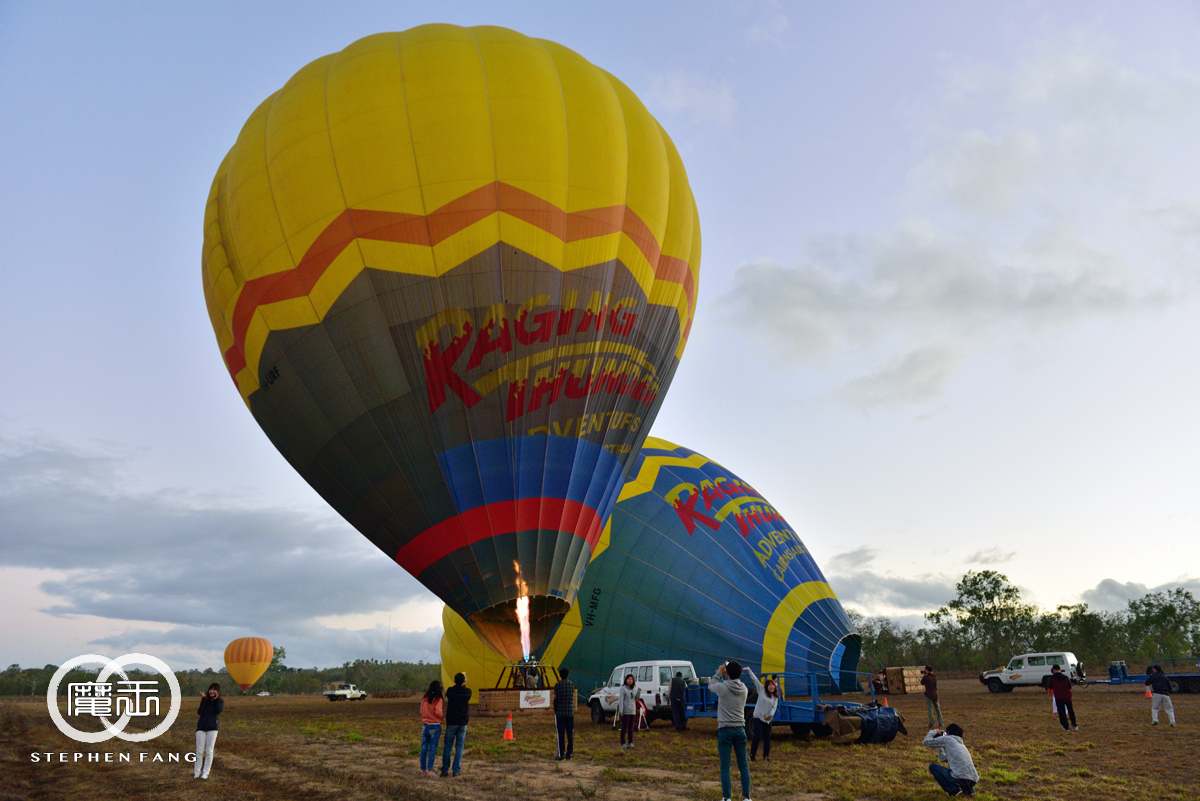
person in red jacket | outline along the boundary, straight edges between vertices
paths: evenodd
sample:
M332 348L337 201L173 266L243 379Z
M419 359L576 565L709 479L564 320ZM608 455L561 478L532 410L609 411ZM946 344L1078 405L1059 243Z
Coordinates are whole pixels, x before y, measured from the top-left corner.
M1053 693L1057 709L1057 715L1064 731L1078 731L1078 727L1072 701L1072 690L1070 677L1063 673L1060 665L1053 665L1048 687Z
M420 761L421 775L427 778L435 776L434 765L441 736L442 723L444 718L444 705L443 688L440 681L434 680L430 684L420 704L420 712L423 724L420 751Z

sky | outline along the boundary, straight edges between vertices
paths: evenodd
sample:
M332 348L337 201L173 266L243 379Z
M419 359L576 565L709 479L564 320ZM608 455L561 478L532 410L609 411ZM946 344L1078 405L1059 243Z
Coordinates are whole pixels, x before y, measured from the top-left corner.
M328 508L267 441L227 378L205 310L199 274L203 211L212 176L252 109L306 63L370 34L435 22L499 25L564 44L622 79L646 104L679 146L700 211L704 245L698 310L687 349L651 432L717 460L758 488L799 533L847 607L913 624L954 596L954 584L967 570L998 569L1042 608L1077 602L1114 611L1145 592L1179 586L1200 592L1200 373L1200 53L1200 12L1190 3L1053 2L909 3L642 2L630 3L0 3L0 234L5 305L0 330L0 632L0 664L55 664L81 653L147 650L178 668L216 666L229 639L258 633L287 648L291 665L332 665L356 658L438 661L441 603Z

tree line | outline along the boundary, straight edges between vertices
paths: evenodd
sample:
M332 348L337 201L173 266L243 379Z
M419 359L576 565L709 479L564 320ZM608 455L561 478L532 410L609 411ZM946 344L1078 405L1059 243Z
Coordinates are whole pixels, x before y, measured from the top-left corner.
M267 692L274 694L319 694L332 684L352 683L369 692L389 690L408 690L418 693L424 691L432 680L440 678L440 663L415 663L372 660L357 660L332 668L298 668L285 666L286 650L276 646L274 659L267 671L250 689L250 693ZM58 666L52 664L37 668L23 668L18 664L13 664L0 673L0 696L29 696L44 695ZM174 672L184 698L201 695L212 682L220 683L223 695L241 694L241 689L224 671L207 668ZM69 672L60 683L57 694L65 696L68 684L95 681L100 669L77 669ZM153 680L158 677L156 673L127 670L131 680ZM159 694L165 698L169 693L164 684ZM121 677L113 675L108 682L114 683Z
M1129 602L1126 609L1116 612L1094 611L1085 603L1059 606L1051 612L1022 601L1020 591L1005 575L991 570L969 571L956 585L957 596L939 609L924 615L925 625L917 628L901 625L884 616L865 616L852 610L848 611L862 638L861 669L874 671L886 666L933 664L939 671L975 671L1003 666L1013 654L1042 651L1071 651L1089 668L1089 676L1105 675L1109 661L1124 660L1131 670L1138 670L1164 657L1182 657L1194 660L1200 653L1200 605L1190 591L1180 588L1151 593Z

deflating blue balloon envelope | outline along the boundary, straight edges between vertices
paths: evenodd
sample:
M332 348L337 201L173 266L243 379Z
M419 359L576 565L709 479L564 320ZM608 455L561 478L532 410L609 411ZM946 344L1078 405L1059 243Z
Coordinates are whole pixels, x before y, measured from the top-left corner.
M691 660L699 674L706 675L722 660L735 658L764 674L784 671L817 673L823 693L855 690L860 639L847 614L798 534L750 484L719 464L695 452L650 436L636 458L585 574L577 601L547 648L544 660L570 668L577 684L583 689L605 683L616 664L653 659ZM498 667L460 619L447 609L442 647L443 669L451 675L462 665L480 666L488 677Z

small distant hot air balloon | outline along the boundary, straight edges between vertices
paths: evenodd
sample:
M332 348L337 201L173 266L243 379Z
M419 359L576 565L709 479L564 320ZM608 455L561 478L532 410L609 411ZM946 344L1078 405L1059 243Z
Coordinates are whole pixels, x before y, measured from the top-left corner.
M567 48L501 28L428 25L364 38L303 68L253 112L216 174L206 207L202 274L207 308L228 372L257 422L285 458L343 517L468 621L478 636L509 659L538 655L570 608L628 469L661 405L691 328L699 275L701 226L680 156L666 133L626 85ZM521 597L531 619L524 649L516 615Z
M225 648L224 659L228 674L240 686L244 693L262 676L272 662L274 650L272 645L267 639L256 637L247 637L234 640Z
M856 688L861 637L797 533L753 487L726 468L693 451L650 436L634 462L612 516L586 572L580 598L545 650L544 661L569 667L579 687L598 687L608 680L610 671L621 662L663 658L690 660L701 674L712 670L719 660L736 657L763 673L786 671L818 673L822 693L848 691ZM452 610L443 611L442 670L446 678L463 669L484 687L498 675L502 665Z

